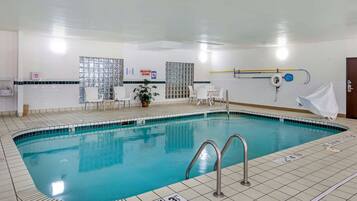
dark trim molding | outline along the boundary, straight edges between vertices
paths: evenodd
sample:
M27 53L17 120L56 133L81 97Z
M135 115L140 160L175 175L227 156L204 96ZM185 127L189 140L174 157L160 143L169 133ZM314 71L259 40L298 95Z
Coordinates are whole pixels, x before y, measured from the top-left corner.
M144 84L144 81L123 81L123 84ZM149 81L150 84L164 84L167 82L163 81Z
M142 84L145 82L143 81L123 81L124 84ZM210 81L195 81L192 83L197 84L209 84L212 82ZM166 84L166 81L149 81L150 83L155 84Z
M52 80L40 81L31 80L29 81L14 81L14 85L76 85L80 83L80 81L50 81ZM144 81L123 81L123 84L144 84ZM208 81L194 81L194 84L209 84L212 82ZM166 84L166 81L150 81L151 84Z
M212 82L210 81L194 81L194 84L209 84Z
M263 105L247 103L235 102L230 101L230 104L237 105L252 107L266 109L278 110L283 111L297 112L302 113L310 113L311 115L311 112L307 110L303 109L292 108L282 107L275 106ZM339 117L346 118L346 114L339 113L338 116Z
M55 85L53 84L62 85L76 85L80 83L79 81L48 81L50 80L46 81L36 81L32 80L30 81L14 81L14 85Z

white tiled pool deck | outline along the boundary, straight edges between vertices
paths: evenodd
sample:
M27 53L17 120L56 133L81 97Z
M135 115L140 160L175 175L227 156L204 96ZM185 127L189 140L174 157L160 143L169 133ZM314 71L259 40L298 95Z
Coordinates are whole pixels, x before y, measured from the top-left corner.
M249 161L249 179L252 185L248 187L239 184L243 177L242 164L232 166L223 169L222 188L225 198L215 198L212 194L215 188L215 173L211 173L178 183L133 197L125 199L129 201L152 201L176 193L188 200L200 201L229 200L245 201L256 200L311 200L331 187L357 172L357 120L338 118L336 122L351 129L336 135L324 138ZM12 139L12 135L17 132L34 128L43 128L53 126L78 124L116 120L159 116L173 114L179 114L208 111L212 109L204 106L197 106L185 104L176 104L174 105L159 105L144 109L137 107L118 110L96 111L83 111L37 114L22 118L14 117L0 117L0 134L1 138L0 161L0 201L33 200L53 200L38 192L30 176ZM338 201L343 200L357 200L357 176L325 196L322 200ZM230 105L232 110L236 111L243 110L266 113L288 117L295 117L325 121L308 114ZM281 165L272 161L291 154L302 154L303 158ZM337 140L341 142L333 147L341 152L334 152L325 148L323 144Z

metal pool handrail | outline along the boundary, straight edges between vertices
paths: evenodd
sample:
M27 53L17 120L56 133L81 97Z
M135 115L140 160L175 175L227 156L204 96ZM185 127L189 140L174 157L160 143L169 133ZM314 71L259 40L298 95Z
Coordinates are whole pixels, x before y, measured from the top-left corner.
M242 185L246 186L250 186L250 182L248 180L248 146L246 141L242 136L238 134L233 134L235 135L230 136L224 146L221 153L221 157L223 157L224 154L231 144L234 139L234 138L238 138L241 142L243 146L244 150L243 156L244 160L244 176L242 181L241 182ZM218 163L221 163L221 161L216 161L214 168L216 170L217 167L218 169Z
M230 114L229 105L229 97L228 90L226 90L226 108L228 119Z
M199 149L196 153L194 157L186 170L186 174L185 175L186 179L189 179L189 175L192 168L194 164L197 160L204 149L207 145L211 145L214 149L216 153L217 157L217 161L216 162L217 166L216 171L217 173L216 190L217 191L212 194L216 197L223 197L224 195L222 191L221 193L221 153L216 143L212 140L208 140L203 143L202 144Z

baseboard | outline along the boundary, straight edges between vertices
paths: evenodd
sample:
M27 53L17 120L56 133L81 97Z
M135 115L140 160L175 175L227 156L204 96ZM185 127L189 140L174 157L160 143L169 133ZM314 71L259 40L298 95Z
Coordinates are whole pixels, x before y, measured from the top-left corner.
M16 111L0 111L0 116L16 116Z
M294 108L282 107L276 106L264 105L256 104L246 103L236 102L230 101L230 104L237 105L253 107L257 108L268 109L284 111L295 112L303 113L307 113L311 114L311 112L307 110L303 109ZM339 117L346 118L346 114L339 113L338 116Z

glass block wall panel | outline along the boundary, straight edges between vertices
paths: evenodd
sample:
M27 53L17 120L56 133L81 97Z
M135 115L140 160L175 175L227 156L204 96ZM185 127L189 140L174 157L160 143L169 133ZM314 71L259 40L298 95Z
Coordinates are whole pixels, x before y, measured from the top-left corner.
M170 62L166 62L166 98L169 99L185 98L189 97L189 91L188 86L193 86L194 76L194 64L192 63Z
M107 100L113 98L113 86L122 86L123 82L123 69L124 61L123 59L109 58L92 57L88 57L80 56L80 67L79 71L80 81L80 103L84 103L85 94L84 93L84 87L99 87L99 96L100 96Z

